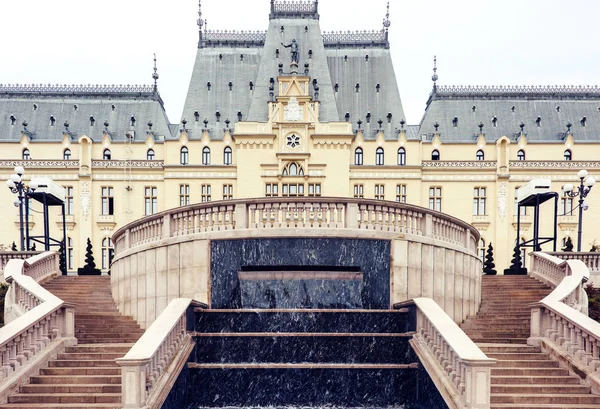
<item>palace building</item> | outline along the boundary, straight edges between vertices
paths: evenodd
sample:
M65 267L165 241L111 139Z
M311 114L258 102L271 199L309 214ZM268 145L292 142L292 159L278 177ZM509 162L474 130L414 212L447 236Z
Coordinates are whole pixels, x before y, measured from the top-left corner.
M191 203L275 196L312 196L357 197L414 204L440 211L471 223L481 232L480 253L492 242L499 269L508 267L516 240L532 239L532 214L521 215L521 231L517 232L516 189L536 177L550 178L556 193L566 184L580 183L576 173L585 167L593 177L600 171L600 87L451 87L438 85L434 67L433 85L421 123L407 125L391 57L389 8L382 28L369 32L323 32L319 18L317 1L292 2L272 1L268 30L257 32L207 31L200 11L198 51L181 120L172 124L167 117L157 85L157 72L151 86L0 86L0 175L6 181L16 165L26 168L25 180L38 176L50 177L66 188L67 260L69 271L83 265L86 237L92 240L98 266L108 270L113 247L111 236L118 228L141 217ZM565 196L560 199L558 247L569 237L577 238L578 201ZM19 216L9 200L0 201L0 209L6 216L0 222L4 245L19 241ZM600 240L600 220L587 214L582 249L587 250L595 239ZM28 222L32 231L40 233L43 221L34 204ZM542 234L552 231L552 208L542 208ZM52 212L52 235L60 237L62 216L56 211Z

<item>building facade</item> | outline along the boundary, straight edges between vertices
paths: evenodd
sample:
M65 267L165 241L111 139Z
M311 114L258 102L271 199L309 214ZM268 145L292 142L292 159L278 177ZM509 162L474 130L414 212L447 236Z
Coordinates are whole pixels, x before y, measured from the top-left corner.
M308 196L358 197L405 202L438 210L472 223L481 232L480 253L492 242L495 249L496 265L501 269L509 265L515 240L531 240L532 214L524 213L517 233L515 190L535 177L552 178L552 190L559 192L566 183L578 183L577 171L585 167L594 177L600 169L600 88L594 87L438 87L435 71L425 114L419 124L409 125L405 120L388 42L389 12L381 29L371 32L322 33L317 2L272 1L269 28L264 32L206 31L200 12L200 37L197 56L181 121L170 123L156 85L136 87L92 86L0 86L0 177L7 180L17 164L26 168L25 178L48 176L66 188L67 260L69 271L83 265L86 237L92 240L98 266L108 270L113 247L111 235L119 227L138 218L171 208L198 202L271 196ZM558 247L569 237L576 239L578 210L576 200L560 197ZM3 244L18 243L18 215L6 190L0 209L7 216L0 223ZM590 212L585 217L582 249L587 250L598 235L600 221ZM542 208L542 234L549 234L552 228L552 208ZM29 221L33 233L40 234L42 220L34 203ZM61 212L52 211L52 235L60 237ZM593 210L594 192L587 198Z

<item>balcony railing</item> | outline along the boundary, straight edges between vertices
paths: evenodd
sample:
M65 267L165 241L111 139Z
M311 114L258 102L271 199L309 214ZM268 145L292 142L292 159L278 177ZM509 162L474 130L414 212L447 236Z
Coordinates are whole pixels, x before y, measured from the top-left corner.
M451 216L428 209L403 203L346 198L304 197L293 198L283 197L237 200L195 204L170 210L140 219L121 228L113 236L117 256L128 249L169 238L209 232L236 230L291 229L297 230L332 229L345 229L368 230L427 237L454 245L464 246L476 254L479 234L475 228L464 222Z

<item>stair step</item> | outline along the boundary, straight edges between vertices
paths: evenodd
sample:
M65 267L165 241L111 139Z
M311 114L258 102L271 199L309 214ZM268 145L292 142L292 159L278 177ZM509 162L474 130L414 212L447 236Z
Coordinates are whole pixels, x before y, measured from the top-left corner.
M31 384L27 385L21 386L19 390L22 393L31 393L35 394L46 393L58 394L73 393L121 393L121 384L63 384L59 385L47 384Z
M600 404L600 396L588 394L492 394L491 399L491 403L521 403L552 404Z
M498 376L492 375L491 382L492 386L497 385L510 385L514 384L519 385L525 385L548 384L554 385L558 384L563 385L578 385L582 382L578 377L572 376Z
M524 385L492 385L491 390L491 394L590 394L591 390L590 386L567 384L555 384L549 385L528 384Z
M53 360L48 363L48 367L114 367L118 366L114 360L82 360L78 361L66 360Z
M40 371L40 375L49 375L72 376L88 375L99 376L121 376L121 368L119 367L57 367L55 368L42 368Z
M62 385L63 384L121 384L121 376L120 375L108 375L104 376L96 375L79 375L75 376L63 375L41 375L33 376L29 379L31 384L51 384L55 385L58 384Z
M120 403L121 399L121 393L83 393L63 394L41 393L37 394L22 394L12 395L8 397L8 403L80 403Z

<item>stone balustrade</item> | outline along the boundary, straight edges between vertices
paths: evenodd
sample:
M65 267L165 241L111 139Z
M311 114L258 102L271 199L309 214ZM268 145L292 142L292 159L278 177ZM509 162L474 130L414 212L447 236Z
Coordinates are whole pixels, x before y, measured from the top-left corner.
M480 349L458 326L442 309L435 301L429 298L417 298L404 303L396 304L395 308L408 307L416 311L416 334L410 342L417 355L441 394L450 407L490 409L491 380L491 368L496 363L495 359L488 358ZM448 404L453 401L453 405Z
M590 281L596 285L594 286L600 286L600 252L550 252L552 253L545 253L564 260L579 260L583 262L588 268L590 272Z
M25 312L0 329L0 401L42 367L52 354L63 351L66 345L75 345L77 341L74 336L74 309L39 285L37 281L53 274L59 274L58 261L58 254L54 252L46 252L25 260L11 259L5 267L4 275L6 280L11 286L9 293L12 297L13 306L17 305Z
M449 243L462 245L475 252L477 251L477 231L466 223L451 216L420 207L403 203L345 198L304 197L296 198L287 198L267 198L200 203L174 209L143 218L119 229L113 236L117 256L130 248L172 237L184 236L204 232L251 229L273 229L284 228L317 229L354 229L404 233L425 236Z
M476 251L480 234L470 224L439 212L404 203L348 198L302 197L253 198L194 204L165 211L133 222L119 229L113 236L116 251L111 268L111 283L113 296L121 312L134 318L143 328L147 328L174 298L189 298L206 303L218 297L210 293L217 288L211 280L225 280L222 275L213 277L212 272L224 268L214 264L216 259L212 254L216 243L231 240L288 241L297 239L318 240L337 247L354 239L352 253L360 250L359 241L380 241L389 243L389 271L377 273L377 279L388 281L382 289L386 309L397 302L419 297L432 297L457 323L477 312L481 298L481 262ZM354 262L355 267L361 264L360 260ZM237 276L226 279L237 280Z
M21 251L4 251L0 253L0 282L4 282L3 273L5 267L10 260L15 259L21 259L23 260L35 255L39 254L39 252Z
M189 299L179 298L171 301L165 309L124 357L116 360L122 369L122 398L123 408L134 408L139 409L151 407L160 407L171 387L181 368L175 371L167 371L171 365L184 365L193 348L193 341L187 333L188 327L188 315L194 307L201 305ZM167 375L173 375L170 379Z
M583 287L585 283L589 278L589 270L582 260L563 260L548 254L536 252L533 257L530 273L533 277L547 282L556 281L558 277L563 277L549 295L532 307L531 318L531 336L527 342L532 345L540 345L552 355L580 375L592 388L595 393L600 393L600 323L587 316L587 297Z

